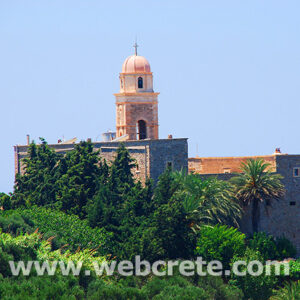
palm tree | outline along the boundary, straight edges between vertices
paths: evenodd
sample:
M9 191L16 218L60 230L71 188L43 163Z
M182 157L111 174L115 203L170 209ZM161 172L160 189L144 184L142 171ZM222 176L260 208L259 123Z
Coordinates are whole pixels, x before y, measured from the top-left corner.
M241 169L242 173L239 174L231 179L231 181L235 187L235 193L236 197L240 200L242 204L247 205L252 205L252 226L253 232L258 232L258 225L260 216L259 212L260 212L259 204L261 203L266 205L270 204L272 200L278 200L283 197L285 192L283 184L281 182L282 176L278 174L272 173L269 168L270 164L265 162L261 159L249 159L246 163L242 163Z
M232 226L237 226L242 214L241 208L232 193L232 186L229 182L223 181L213 177L211 178L202 178L196 174L184 174L184 172L174 172L175 179L179 185L179 187L176 193L183 201L183 208L192 228L197 229L200 225L205 224L215 225L220 223Z

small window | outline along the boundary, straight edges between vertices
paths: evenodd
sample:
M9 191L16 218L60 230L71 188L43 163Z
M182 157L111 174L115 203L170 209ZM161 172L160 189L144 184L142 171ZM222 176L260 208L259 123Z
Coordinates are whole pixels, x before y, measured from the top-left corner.
M139 169L139 165L136 165L136 174L140 174L141 173Z
M143 79L144 78L140 77L138 79L138 88L143 88Z
M290 204L290 206L295 206L296 204L296 202L295 201L291 201Z
M293 169L293 177L300 177L300 167L296 167L294 168Z
M167 168L173 169L173 163L169 161L168 163L167 161Z
M224 174L230 174L231 173L231 169L229 168L224 168L223 171Z
M143 120L139 120L137 123L137 138L138 140L142 140L147 138L147 126L145 121Z

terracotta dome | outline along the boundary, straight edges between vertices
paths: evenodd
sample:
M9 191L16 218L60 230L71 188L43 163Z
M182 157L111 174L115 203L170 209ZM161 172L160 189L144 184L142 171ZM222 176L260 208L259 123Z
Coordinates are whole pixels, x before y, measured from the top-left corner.
M150 65L146 58L145 58L142 56L134 55L127 57L123 64L122 69L122 73L149 73L151 72Z

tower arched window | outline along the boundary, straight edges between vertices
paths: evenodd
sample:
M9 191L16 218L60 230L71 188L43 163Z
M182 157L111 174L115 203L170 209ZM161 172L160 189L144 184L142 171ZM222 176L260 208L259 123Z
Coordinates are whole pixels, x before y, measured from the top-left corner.
M143 88L143 79L144 78L140 77L138 79L138 88Z
M147 129L146 122L143 120L139 120L137 123L137 138L138 140L142 140L147 138Z

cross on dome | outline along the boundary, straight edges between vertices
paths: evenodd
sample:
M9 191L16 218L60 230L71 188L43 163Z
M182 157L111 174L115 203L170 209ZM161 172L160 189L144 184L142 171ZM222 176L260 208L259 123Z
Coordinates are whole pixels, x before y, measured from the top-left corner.
M133 46L135 49L135 54L137 57L137 49L139 45L138 45L136 41L135 42Z

